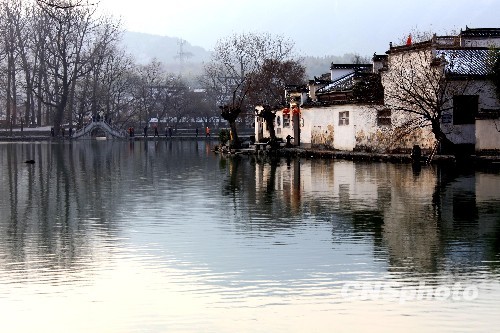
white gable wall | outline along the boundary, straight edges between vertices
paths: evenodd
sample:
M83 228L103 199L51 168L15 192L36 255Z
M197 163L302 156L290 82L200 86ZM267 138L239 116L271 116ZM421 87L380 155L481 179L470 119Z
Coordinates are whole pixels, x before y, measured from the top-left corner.
M500 150L500 119L484 119L480 120L476 120L476 151L487 150Z
M354 69L332 69L331 72L331 81L334 81L338 79L354 72Z
M500 38L496 37L482 38L463 37L461 41L462 46L465 47L500 47Z

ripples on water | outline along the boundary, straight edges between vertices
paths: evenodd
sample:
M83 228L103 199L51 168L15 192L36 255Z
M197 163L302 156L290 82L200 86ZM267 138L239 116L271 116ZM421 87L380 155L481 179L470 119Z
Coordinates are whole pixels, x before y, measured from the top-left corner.
M407 165L297 159L267 160L244 157L225 158L212 154L208 143L151 141L130 143L95 142L61 143L0 144L1 184L0 221L0 308L2 315L1 332L149 332L320 331L451 331L490 332L498 326L500 286L500 176L498 172L460 171L428 166L416 171ZM480 294L472 299L426 298L425 290L476 287ZM31 157L38 162L33 166L22 163ZM423 292L409 300L411 292L416 290Z

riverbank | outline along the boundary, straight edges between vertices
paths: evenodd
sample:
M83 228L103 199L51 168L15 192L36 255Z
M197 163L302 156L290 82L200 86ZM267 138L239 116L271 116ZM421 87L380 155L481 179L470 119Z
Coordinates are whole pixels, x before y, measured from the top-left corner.
M390 154L346 151L312 148L295 147L293 148L282 148L275 150L258 150L254 147L250 148L232 151L230 152L234 154L262 155L267 156L290 157L297 157L311 159L330 159L347 160L361 162L376 162L399 163L404 163L408 164L413 162L409 154ZM500 155L473 155L463 159L459 160L453 155L442 155L436 154L432 159L431 164L458 164L463 165L500 168ZM422 156L421 164L425 164L427 160L428 156Z
M272 155L282 157L294 157L309 158L332 159L373 162L404 163L413 163L409 154L391 154L360 152L331 150L327 149L297 147L289 148L282 148L275 150L257 150L254 145L249 148L231 151L232 154L239 154ZM71 137L52 137L50 134L50 129L26 129L23 131L0 131L0 141L5 142L26 142L71 140ZM473 155L469 157L464 161L457 161L456 157L452 155L441 155L437 154L433 158L431 163L436 164L455 164L458 162L466 162L467 164L500 168L500 154L484 155ZM213 136L207 137L203 136L187 135L174 135L170 137L161 136L157 137L151 136L145 137L141 136L129 137L122 139L129 141L144 141L148 140L155 141L190 141L205 140L215 145L218 141L218 136ZM427 156L423 156L422 161L424 164ZM92 139L79 139L82 140L94 140Z

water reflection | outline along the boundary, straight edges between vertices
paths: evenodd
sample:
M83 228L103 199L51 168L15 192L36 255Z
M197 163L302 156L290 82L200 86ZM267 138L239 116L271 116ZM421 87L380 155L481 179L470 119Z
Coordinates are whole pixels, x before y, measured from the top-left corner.
M499 198L500 178L498 174L478 172L457 173L455 169L428 167L416 171L412 166L384 164L354 164L350 162L308 161L293 160L293 164L279 165L280 161L255 162L256 197L260 207L273 206L270 212L279 213L286 212L287 219L297 214L303 218L312 215L332 224L333 242L343 242L347 239L360 239L362 243L372 238L374 255L388 261L390 272L403 273L410 277L454 271L473 272L486 263L496 269L499 262L499 241L500 213ZM280 193L273 197L275 191Z
M495 320L484 315L499 310L500 282L500 174L496 173L423 166L419 171L408 165L298 159L280 159L257 156L216 156L210 150L210 143L203 141L150 140L139 142L88 141L60 144L40 143L0 144L1 187L0 214L0 308L6 303L7 314L32 313L42 301L55 300L55 309L61 310L68 306L59 295L76 300L68 304L105 324L105 331L165 331L167 327L190 331L232 331L236 322L245 331L252 331L256 321L267 323L260 330L273 331L289 322L291 331L330 331L331 324L341 322L352 328L363 328L356 319L371 313L395 323L392 331L399 331L410 322L425 330L422 318L432 327L445 318L450 331L463 327L464 316L477 325L490 326ZM358 303L343 299L340 292L344 283L354 281L397 282L409 287L424 282L434 286L459 282L481 284L481 298L471 303L442 303L412 302L408 307L379 301ZM84 322L77 331L103 330ZM22 162L31 158L37 160L33 166ZM68 315L71 320L82 324L81 319ZM24 331L34 331L27 322ZM42 309L39 316L49 314Z

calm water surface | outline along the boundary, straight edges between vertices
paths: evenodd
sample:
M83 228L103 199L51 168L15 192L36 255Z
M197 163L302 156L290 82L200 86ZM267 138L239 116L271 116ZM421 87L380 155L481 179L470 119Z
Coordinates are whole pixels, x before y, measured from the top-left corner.
M0 332L375 332L493 332L500 327L500 173L493 171L454 171L432 166L416 170L407 165L297 159L265 160L248 157L222 158L212 153L206 142L134 142L89 141L70 143L0 143ZM27 159L37 160L34 165L24 164Z

